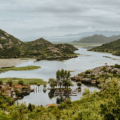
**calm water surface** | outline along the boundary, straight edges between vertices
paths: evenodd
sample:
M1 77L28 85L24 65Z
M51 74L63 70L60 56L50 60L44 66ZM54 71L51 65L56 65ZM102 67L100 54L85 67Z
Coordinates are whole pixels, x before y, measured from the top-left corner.
M46 81L48 81L49 78L55 78L56 76L56 72L58 69L62 69L74 71L75 72L71 72L72 77L73 76L84 71L88 69L91 69L99 66L103 66L106 62L109 65L113 65L117 63L119 64L120 62L120 57L111 55L111 54L87 51L87 49L82 48L78 48L80 49L76 51L76 53L80 53L80 56L76 58L68 59L70 60L60 61L51 61L45 60L34 62L30 62L24 63L20 65L16 66L16 67L32 65L41 66L41 68L36 70L30 71L11 71L0 74L1 79L2 78L9 77L30 78L40 78ZM32 86L30 87L35 89L35 92L31 93L30 95L26 96L21 100L18 101L21 102L26 102L26 104L31 103L37 105L45 105L53 103L57 103L59 100L60 99L56 97L54 97L50 99L48 93L49 93L48 89L46 92L44 91L42 86L38 87L36 86ZM95 87L91 86L82 85L82 91L77 93L77 96L72 96L71 99L72 101L77 100L79 100L82 95L82 93L84 90L84 88L88 88L90 91L94 91L95 90L99 91L99 89ZM72 88L73 90L77 87L75 82L74 85ZM66 99L64 98L59 98L61 99ZM49 87L48 85L47 87Z

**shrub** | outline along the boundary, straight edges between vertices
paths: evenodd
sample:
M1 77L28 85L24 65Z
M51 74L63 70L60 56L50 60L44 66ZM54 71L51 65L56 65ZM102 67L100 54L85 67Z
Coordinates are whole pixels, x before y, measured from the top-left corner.
M79 83L78 81L77 86L79 86L79 89L82 84L81 82L80 82Z
M0 85L4 84L3 83L3 81L0 81Z
M92 70L88 70L84 73L87 74L93 73L92 72Z
M20 81L19 79L18 84L23 85L24 85L24 83L21 79Z
M9 85L10 86L12 86L12 80L10 78L7 82Z

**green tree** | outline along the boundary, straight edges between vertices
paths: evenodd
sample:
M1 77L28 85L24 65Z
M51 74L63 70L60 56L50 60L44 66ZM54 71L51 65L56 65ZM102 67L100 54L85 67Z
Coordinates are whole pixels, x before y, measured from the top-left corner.
M8 86L12 86L12 82L13 83L11 79L10 79L6 82L10 85Z
M4 84L3 83L3 81L0 81L0 85Z
M70 73L71 72L63 69L60 71L59 69L56 73L57 82L61 89L62 84L64 87L65 85L65 89L66 87L69 88L67 87L71 85Z
M18 84L23 85L24 85L24 84L23 80L19 80L18 83Z
M79 86L79 89L82 84L81 82L77 82L77 86Z
M50 78L48 82L50 86L50 87L55 88L53 87L57 86L57 80L53 78Z

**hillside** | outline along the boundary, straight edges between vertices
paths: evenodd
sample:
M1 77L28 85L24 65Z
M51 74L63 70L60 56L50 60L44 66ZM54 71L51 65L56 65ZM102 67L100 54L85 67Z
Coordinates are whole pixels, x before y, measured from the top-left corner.
M0 30L0 58L21 58L19 57L24 58L29 57L29 58L46 59L50 59L65 58L66 56L71 57L75 57L74 51L78 49L73 46L68 44L53 44L43 38L38 39L34 41L28 42L23 42L11 35L2 30Z
M101 52L105 52L112 53L114 55L120 56L120 39L117 40L106 44L104 44L101 46L90 49L89 51L94 51Z
M114 35L110 37L105 37L107 36L101 35L95 34L95 35L83 38L81 40L77 41L73 41L73 43L108 43L114 41L118 39L120 39L120 35Z

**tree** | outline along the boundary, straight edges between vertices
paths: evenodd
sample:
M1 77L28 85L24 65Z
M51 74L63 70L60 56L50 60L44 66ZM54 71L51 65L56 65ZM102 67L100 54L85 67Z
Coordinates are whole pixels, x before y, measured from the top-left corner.
M43 84L43 87L46 87L46 84Z
M53 78L50 78L48 82L50 86L50 87L55 88L53 87L57 86L57 80Z
M35 106L30 103L29 102L28 109L32 112L35 107Z
M77 86L79 86L79 89L82 84L81 82L77 82Z
M65 89L67 86L67 89L70 84L71 79L70 78L70 71L68 71L63 69L60 71L59 69L56 73L57 82L61 89L62 84L64 87L65 85Z
M56 72L56 75L58 86L59 84L61 89L62 81L63 81L63 77L61 75L61 71L59 70Z
M4 84L3 83L3 81L0 81L0 85Z
M18 83L18 84L23 85L24 85L24 84L23 80L19 80Z
M13 83L11 79L10 79L6 82L10 85L8 86L12 86L12 82Z

